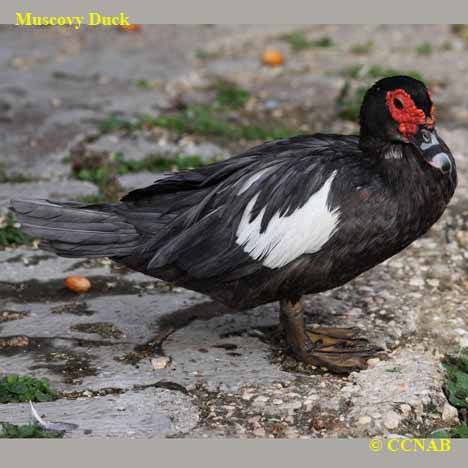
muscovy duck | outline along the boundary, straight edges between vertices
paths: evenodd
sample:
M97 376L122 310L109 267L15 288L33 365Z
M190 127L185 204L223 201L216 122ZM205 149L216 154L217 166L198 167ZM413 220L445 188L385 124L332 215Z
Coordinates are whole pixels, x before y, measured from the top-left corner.
M236 310L243 310L274 301L280 301L280 320L287 342L297 359L338 372L347 372L365 367L367 360L378 349L362 345L353 328L326 328L306 330L300 297L338 287L399 252L425 233L441 216L454 192L457 182L456 166L451 152L435 130L435 108L429 91L422 82L406 76L395 76L380 80L367 91L361 108L359 136L314 134L267 142L229 159L196 169L172 174L148 187L132 191L116 204L55 203L45 200L13 200L12 206L24 232L44 240L44 247L66 257L95 257L106 256L133 269L204 294Z

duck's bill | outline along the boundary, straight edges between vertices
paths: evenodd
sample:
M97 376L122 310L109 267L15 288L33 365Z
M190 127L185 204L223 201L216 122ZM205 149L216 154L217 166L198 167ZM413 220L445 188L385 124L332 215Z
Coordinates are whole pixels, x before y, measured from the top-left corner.
M414 138L413 142L420 151L425 161L435 168L444 173L450 173L452 169L452 164L450 151L442 140L440 140L435 130L430 130L426 128L421 128Z

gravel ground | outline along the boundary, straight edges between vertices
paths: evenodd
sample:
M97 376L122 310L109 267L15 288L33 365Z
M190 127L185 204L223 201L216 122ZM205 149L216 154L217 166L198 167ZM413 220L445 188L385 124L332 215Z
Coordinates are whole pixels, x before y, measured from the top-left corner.
M419 72L431 85L438 109L439 131L456 155L460 184L446 214L428 234L400 254L343 287L305 299L309 323L359 327L363 334L386 350L386 358L372 360L367 370L343 378L303 366L290 358L271 333L278 320L277 304L263 306L244 314L229 312L201 295L119 268L107 261L80 261L57 258L30 245L0 250L0 372L46 377L65 398L35 405L47 420L79 424L67 437L239 437L278 438L355 437L396 434L428 435L432 430L457 424L457 411L449 405L442 391L443 373L440 360L447 352L468 346L468 129L468 50L463 38L453 33L448 26L143 26L141 33L126 33L116 30L18 29L0 26L0 118L3 130L0 145L0 209L4 211L10 197L32 196L62 199L98 194L97 186L71 177L70 157L123 152L127 160L141 161L151 153L174 158L177 154L198 155L203 161L225 157L256 142L195 135L179 135L160 129L102 133L99 123L113 112L130 121L148 113L158 115L182 105L202 105L213 101L211 84L218 79L233 80L252 94L240 118L233 112L233 122L274 120L299 131L355 132L356 124L338 117L337 99L347 80L352 87L370 82L372 66ZM283 36L299 29L311 43L327 36L334 42L330 47L308 47L294 52ZM12 403L0 406L0 420L21 424L30 420L29 405ZM162 174L146 171L122 175L117 179L124 190L148 184ZM84 274L94 285L88 294L76 295L66 290L62 279L71 274ZM268 47L278 48L287 59L282 67L263 67L258 57Z

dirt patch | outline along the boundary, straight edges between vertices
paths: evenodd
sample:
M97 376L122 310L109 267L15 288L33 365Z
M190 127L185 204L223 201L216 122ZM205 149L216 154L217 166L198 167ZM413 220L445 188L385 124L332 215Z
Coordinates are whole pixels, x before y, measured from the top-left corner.
M112 273L116 273L122 275L122 276L132 272L130 269L111 260L107 258L88 259L80 261L75 263L65 270L65 272L72 272L78 269L91 269L104 267L108 265Z
M106 322L97 322L93 323L83 323L72 325L69 330L82 333L97 334L104 338L113 338L117 339L122 338L126 335L113 324Z
M159 355L164 355L162 348L162 345L165 339L169 337L176 329L171 328L167 328L162 331L156 336L147 342L143 344L135 346L134 351L131 352L119 357L114 358L115 361L120 362L138 367L139 362L143 359L154 356Z
M176 382L169 381L165 380L160 381L153 384L145 385L134 385L134 390L143 390L147 388L161 388L166 389L172 391L176 391L182 393L186 395L190 392L182 385Z
M44 369L48 369L54 373L59 375L63 378L63 382L69 384L80 384L85 376L93 376L97 374L97 370L92 364L94 356L88 353L76 351L76 345L80 345L79 340L68 340L61 338L56 338L30 337L22 336L20 337L12 337L2 338L2 340L8 340L9 346L0 347L0 354L4 356L10 356L21 353L29 355L31 360L30 370ZM89 342L86 342L86 348L89 348ZM11 340L15 340L14 344Z
M197 385L195 389L190 392L200 411L200 422L197 429L202 432L219 433L226 437L269 438L287 438L301 436L320 437L328 431L343 430L344 424L338 416L350 408L330 408L325 410L317 401L314 405L308 397L311 381L303 380L299 377L294 384L276 383L269 388L246 387L235 393L229 393L221 391L209 391L202 385ZM341 384L338 380L334 385ZM183 433L176 436L183 437Z
M40 262L48 260L55 257L52 255L48 255L46 254L42 255L24 256L20 254L20 255L15 256L5 260L5 263L22 263L29 266L34 266L39 264Z
M97 375L97 369L91 365L91 361L88 355L83 353L52 351L45 356L46 363L44 364L31 366L32 370L43 368L46 368L57 374L63 376L64 383L71 384L80 384L84 377Z
M27 336L21 335L19 336L4 337L0 338L0 351L27 347L29 343L29 339Z
M16 320L18 320L26 317L30 315L30 313L28 312L23 311L5 310L0 310L0 323Z
M80 316L89 316L94 315L95 311L89 309L87 302L78 302L76 303L66 304L58 306L52 307L50 310L52 314L65 314L63 313L70 314Z
M12 298L17 303L46 302L56 301L56 302L76 299L77 295L66 288L63 280L59 279L44 281L32 280L19 283L0 282L0 297ZM101 276L88 277L93 287L86 294L86 298L93 298L103 296L134 294L151 294L151 290L154 288L153 282L135 283L121 278Z

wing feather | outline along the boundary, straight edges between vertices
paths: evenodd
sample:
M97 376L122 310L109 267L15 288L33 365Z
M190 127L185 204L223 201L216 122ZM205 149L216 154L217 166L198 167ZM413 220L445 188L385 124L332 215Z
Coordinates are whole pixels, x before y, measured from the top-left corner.
M224 276L234 278L266 268L278 268L293 260L304 253L313 252L331 236L336 228L338 216L323 193L319 196L321 211L310 205L310 201L328 181L325 191L330 190L334 172L339 165L339 157L354 151L358 153L357 138L349 137L343 144L342 152L336 150L336 140L327 136L317 135L267 143L231 159L193 171L175 174L166 181L158 181L152 186L129 194L125 200L137 207L154 202L167 214L172 212L172 217L146 247L148 254L147 268L149 272L169 266L176 267L190 277L198 279ZM242 227L255 221L250 237L241 237ZM309 214L313 218L301 223L302 214ZM164 198L174 201L172 206L165 205Z

